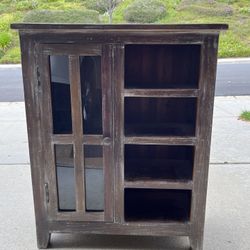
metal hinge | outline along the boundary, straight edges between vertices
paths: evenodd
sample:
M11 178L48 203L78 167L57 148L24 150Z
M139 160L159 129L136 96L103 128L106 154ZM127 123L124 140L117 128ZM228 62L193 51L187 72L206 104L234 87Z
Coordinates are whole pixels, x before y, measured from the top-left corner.
M45 195L46 203L49 203L49 192L48 183L45 183L44 187L45 189Z

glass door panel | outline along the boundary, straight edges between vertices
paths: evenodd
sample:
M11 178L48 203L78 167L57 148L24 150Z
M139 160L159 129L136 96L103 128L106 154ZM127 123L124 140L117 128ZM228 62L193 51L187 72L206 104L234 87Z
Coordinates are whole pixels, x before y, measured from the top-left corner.
M86 211L89 212L97 212L104 211L104 182L103 159L103 150L102 146L98 145L84 145L84 155L85 177L85 195Z
M55 145L55 154L56 170L57 180L58 202L58 206L60 211L75 211L76 207L75 190L75 182L74 169L73 156L74 154L73 149L73 145Z
M72 219L86 221L113 221L113 207L109 204L113 204L113 158L112 121L111 84L112 50L111 46L89 45L68 45L67 48L58 44L41 45L41 53L45 54L39 66L45 74L40 75L44 93L50 93L49 97L44 99L43 108L43 114L51 114L48 121L44 122L47 142L51 144L51 152L49 152L47 161L53 163L47 167L48 186L50 195L48 207L52 218L58 220Z
M72 132L71 104L70 88L69 69L69 61L68 56L60 55L54 55L50 57L50 63L51 85L51 94L52 104L53 126L53 134L71 134Z
M80 64L81 86L82 107L83 125L84 134L102 134L102 98L101 75L101 56L80 56Z

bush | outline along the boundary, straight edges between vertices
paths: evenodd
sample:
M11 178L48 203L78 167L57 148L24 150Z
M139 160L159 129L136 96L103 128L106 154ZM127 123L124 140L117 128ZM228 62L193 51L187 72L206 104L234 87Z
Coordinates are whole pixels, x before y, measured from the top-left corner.
M194 13L202 15L211 16L229 16L233 15L233 9L232 7L228 5L220 6L216 6L206 7L197 5L193 5L195 6L190 7L190 10L193 10Z
M240 8L239 11L242 15L243 14L250 15L250 6L249 8L247 7L242 7L244 8Z
M105 8L104 4L98 4L97 0L86 0L84 4L86 7L86 8L90 9L95 10L102 14L106 12L106 8Z
M99 21L99 14L97 11L91 10L74 10L62 11L56 10L58 11L46 10L37 10L35 11L31 11L24 17L23 21L28 23L32 22L33 23L98 23Z
M27 0L23 1L20 1L15 4L16 11L17 10L21 11L25 10L29 10L34 9L38 6L38 2L35 0Z
M233 7L229 5L222 3L217 2L214 0L206 0L206 2L203 0L202 0L195 2L191 0L185 0L181 2L177 9L181 11L182 10L187 10L193 13L194 14L196 14L204 16L232 16L233 14Z
M10 46L11 42L11 36L9 32L0 32L0 49L4 51L5 50Z
M14 18L15 17L11 14L2 14L0 18L1 18L0 25L0 31L8 31L10 28L10 23L13 22Z
M166 8L164 4L161 1L157 0L136 0L124 10L124 16L125 20L129 22L140 23L152 23L166 16Z
M19 47L16 47L12 48L6 51L5 55L1 58L0 59L0 63L20 63L21 59L20 47L19 49Z

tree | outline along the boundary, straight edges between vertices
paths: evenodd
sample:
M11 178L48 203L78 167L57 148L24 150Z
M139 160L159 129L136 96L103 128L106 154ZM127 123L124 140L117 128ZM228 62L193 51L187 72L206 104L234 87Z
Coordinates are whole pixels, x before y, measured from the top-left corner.
M87 0L85 3L86 7L92 9L96 10L101 13L107 13L109 17L109 23L112 23L113 15L114 10L119 3L123 1L121 0Z

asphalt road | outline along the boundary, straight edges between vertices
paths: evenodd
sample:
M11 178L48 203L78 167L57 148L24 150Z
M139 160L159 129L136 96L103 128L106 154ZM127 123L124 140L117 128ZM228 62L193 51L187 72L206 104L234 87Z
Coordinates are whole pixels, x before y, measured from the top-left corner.
M223 61L218 63L217 73L216 90L216 96L221 96L250 95L250 58L249 60L231 61ZM12 67L6 66L0 66L0 102L15 102L24 100L23 91L21 69L21 67L17 66Z

